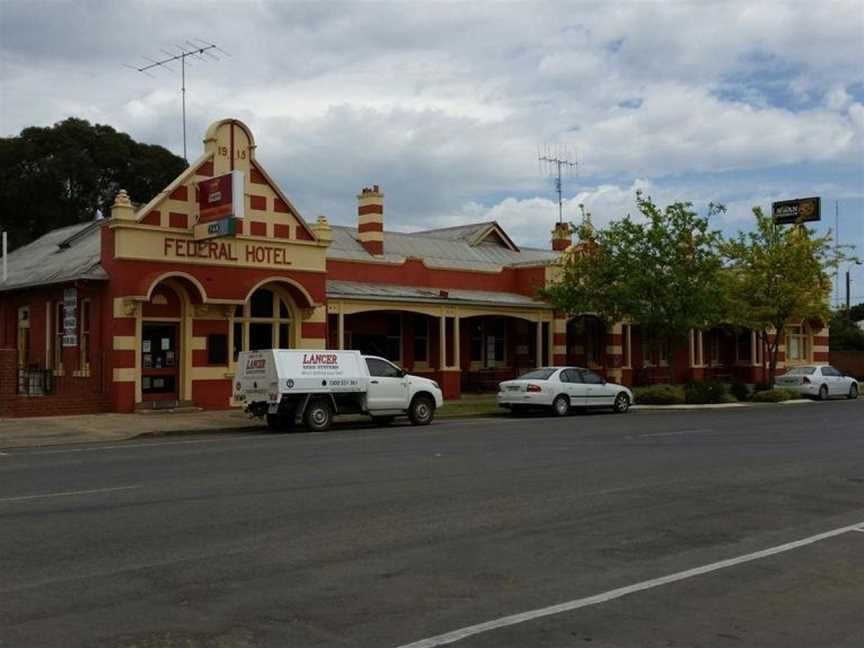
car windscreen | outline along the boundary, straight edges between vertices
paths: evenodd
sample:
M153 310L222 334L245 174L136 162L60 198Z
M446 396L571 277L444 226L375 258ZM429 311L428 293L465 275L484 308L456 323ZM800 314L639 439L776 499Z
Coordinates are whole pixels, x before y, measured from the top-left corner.
M786 373L786 375L810 375L814 373L816 367L808 366L804 366L802 367L797 367L789 369Z
M519 376L519 380L533 379L534 380L547 380L555 373L556 369L552 368L544 368L531 371Z

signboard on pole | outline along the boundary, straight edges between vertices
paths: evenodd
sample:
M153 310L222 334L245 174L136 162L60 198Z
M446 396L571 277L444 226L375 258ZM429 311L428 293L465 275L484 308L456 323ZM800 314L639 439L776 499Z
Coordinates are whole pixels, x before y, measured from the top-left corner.
M233 223L234 219L243 218L245 214L244 174L240 171L234 170L227 174L208 179L198 183L198 199L199 215L194 234L196 240L233 235L236 230ZM211 227L215 223L219 224Z
M821 201L819 196L799 199L782 201L772 203L772 214L774 222L778 224L793 224L814 221L819 221L821 218Z
M77 302L78 300L77 289L73 287L64 289L63 298L63 326L62 347L74 347L78 345L77 326Z

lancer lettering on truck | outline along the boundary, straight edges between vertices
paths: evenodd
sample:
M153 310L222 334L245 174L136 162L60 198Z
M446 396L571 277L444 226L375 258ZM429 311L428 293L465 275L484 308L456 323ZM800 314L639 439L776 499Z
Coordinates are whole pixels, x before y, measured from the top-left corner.
M397 416L407 416L414 425L427 425L433 420L435 411L443 404L443 395L439 385L433 380L409 374L384 358L361 355L360 351L300 350L269 349L271 350L240 352L234 394L235 401L243 402L248 413L265 419L268 426L274 429L286 429L302 421L310 430L323 431L330 427L334 416L340 414L366 414L379 424L390 424Z

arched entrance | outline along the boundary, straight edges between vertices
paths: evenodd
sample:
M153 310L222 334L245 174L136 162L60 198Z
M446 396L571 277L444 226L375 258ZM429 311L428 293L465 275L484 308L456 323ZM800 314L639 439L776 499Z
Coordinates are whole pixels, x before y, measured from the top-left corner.
M145 402L158 401L179 401L182 388L181 376L182 356L182 328L184 312L182 289L170 280L165 280L156 285L151 292L148 301L142 304L142 317L140 338L141 400Z

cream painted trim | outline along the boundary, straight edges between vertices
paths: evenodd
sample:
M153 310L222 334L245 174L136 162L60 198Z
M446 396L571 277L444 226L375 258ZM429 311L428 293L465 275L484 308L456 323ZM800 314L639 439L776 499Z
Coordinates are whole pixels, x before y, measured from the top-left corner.
M137 380L138 372L136 368L113 368L113 382L135 382L137 389L140 389L139 381ZM138 397L138 402L140 402L140 397Z
M361 242L376 241L383 242L384 239L383 232L379 231L366 231L364 232L359 232L358 237Z
M193 336L191 343L193 351L202 351L207 350L207 337Z
M358 217L358 225L362 225L372 223L381 223L383 226L383 214L360 214ZM361 235L366 233L364 231Z
M554 348L554 355L566 355L567 351L566 346L564 345L555 345Z
M324 305L315 306L309 318L303 320L304 322L315 323L327 323L327 310Z
M138 348L138 341L135 336L114 336L112 345L114 350L127 350L136 351Z
M216 366L192 367L190 371L192 381L199 380L224 380L229 379L226 375L227 371L227 367L223 365Z
M831 351L829 346L821 345L814 345L812 348L813 353L822 352L827 352Z
M567 323L566 319L555 318L553 321L553 329L554 333L559 334L563 333L566 334L567 328Z
M326 349L326 340L322 338L302 338L299 343L298 348L305 349Z

